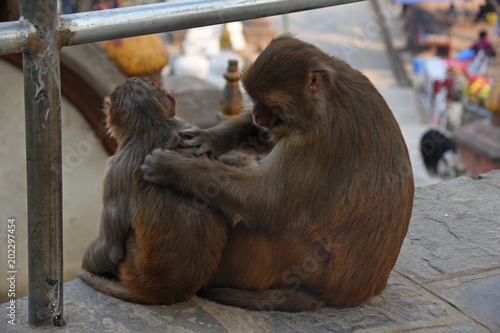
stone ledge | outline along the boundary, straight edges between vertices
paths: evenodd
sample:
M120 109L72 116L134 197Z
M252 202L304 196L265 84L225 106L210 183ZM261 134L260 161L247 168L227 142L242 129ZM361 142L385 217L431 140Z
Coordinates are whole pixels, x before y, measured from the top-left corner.
M493 162L500 163L500 127L492 124L490 118L485 118L467 124L457 129L453 133L453 138L459 145L463 145L477 154L483 156L487 159Z

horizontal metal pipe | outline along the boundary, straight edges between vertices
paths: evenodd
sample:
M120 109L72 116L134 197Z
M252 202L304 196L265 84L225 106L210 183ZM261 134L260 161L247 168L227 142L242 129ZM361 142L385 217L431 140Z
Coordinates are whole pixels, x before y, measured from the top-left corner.
M66 46L155 33L179 30L210 25L289 13L351 3L365 0L217 0L183 0L154 4L62 15L59 20L59 46ZM0 55L28 51L37 47L30 44L34 39L37 30L22 18L18 21L8 22L0 22Z
M33 40L36 33L36 30L34 26L30 24L27 20L22 19L18 21L4 22L0 22L0 55L15 53L19 53L29 48L29 43Z
M60 19L60 42L62 46L73 45L133 36L185 29L210 25L289 13L361 1L360 0L224 0L185 0L170 2L81 13L62 15Z

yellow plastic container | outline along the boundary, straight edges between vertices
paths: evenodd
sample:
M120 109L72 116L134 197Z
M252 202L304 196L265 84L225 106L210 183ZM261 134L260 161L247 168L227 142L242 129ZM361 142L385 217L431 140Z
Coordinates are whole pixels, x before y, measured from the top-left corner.
M488 23L492 25L495 25L497 22L498 18L497 13L493 12L489 12L486 14L485 21Z
M151 73L159 71L168 63L168 52L166 46L158 35L145 35L140 36L101 42L101 44L108 54L111 59L113 59L123 72L129 76L145 75Z

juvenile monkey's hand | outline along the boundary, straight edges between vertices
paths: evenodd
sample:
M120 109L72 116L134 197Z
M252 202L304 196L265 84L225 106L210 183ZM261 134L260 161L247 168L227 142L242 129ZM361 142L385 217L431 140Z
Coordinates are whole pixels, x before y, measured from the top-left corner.
M193 153L194 156L200 156L206 154L209 158L213 159L218 157L224 153L224 152L217 148L221 146L213 136L207 131L199 129L187 129L179 132L180 136L186 139L180 142L180 147L185 148L197 148Z
M177 171L184 169L182 166L186 160L189 160L189 158L169 149L164 150L162 149L156 149L146 156L144 163L141 167L142 174L145 180L156 184L166 186L175 184L181 173Z

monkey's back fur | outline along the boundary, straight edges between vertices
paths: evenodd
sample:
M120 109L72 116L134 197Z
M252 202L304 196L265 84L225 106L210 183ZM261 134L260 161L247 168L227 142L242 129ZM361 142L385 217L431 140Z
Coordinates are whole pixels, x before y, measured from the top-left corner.
M188 299L203 286L218 266L232 220L219 210L192 196L185 195L145 181L140 172L140 167L148 153L155 148L177 148L180 140L178 131L187 127L169 114L167 107L169 102L164 92L147 80L134 78L119 86L111 96L109 121L111 134L120 142L115 155L110 158L103 189L103 209L101 217L100 235L88 246L79 275L83 280L101 292L130 301L153 304L170 304ZM118 270L119 281L106 280L102 275L116 274Z

